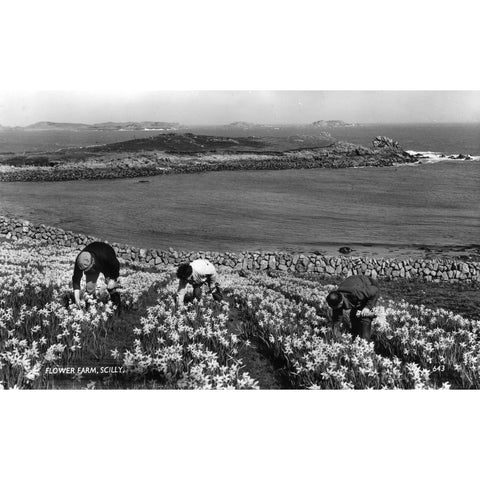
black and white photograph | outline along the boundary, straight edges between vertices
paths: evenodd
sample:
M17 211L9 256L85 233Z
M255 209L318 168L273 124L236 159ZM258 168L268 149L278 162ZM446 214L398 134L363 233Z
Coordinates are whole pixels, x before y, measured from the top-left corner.
M81 2L24 0L2 3L0 99L0 405L3 415L0 445L6 478L107 478L282 479L322 477L334 479L470 478L476 470L477 405L480 386L480 91L477 60L478 15L472 1L427 3L409 0L394 6L378 0L330 2L189 1L180 2L91 0Z
M99 94L64 91L2 94L1 165L2 302L1 343L1 388L68 389L152 388L161 389L480 389L479 264L480 91L200 91Z

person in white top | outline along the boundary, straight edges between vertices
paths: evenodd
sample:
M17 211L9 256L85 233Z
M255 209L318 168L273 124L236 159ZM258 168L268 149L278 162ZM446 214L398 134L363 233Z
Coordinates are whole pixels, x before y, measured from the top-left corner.
M215 300L219 301L223 298L219 287L217 274L214 265L209 261L205 259L198 259L189 263L181 264L177 270L177 277L179 280L179 284L177 292L177 305L182 305L184 302L187 285L190 284L193 286L193 291L194 297L198 300L202 297L202 287L205 283L209 286L209 291Z

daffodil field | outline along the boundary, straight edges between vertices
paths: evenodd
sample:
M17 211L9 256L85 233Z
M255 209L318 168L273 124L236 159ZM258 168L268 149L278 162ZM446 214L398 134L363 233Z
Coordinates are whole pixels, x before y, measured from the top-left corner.
M23 388L159 388L186 389L257 389L261 386L244 361L242 352L253 345L278 366L289 388L308 389L405 389L480 388L480 330L478 320L471 320L442 309L435 310L401 301L380 300L373 326L372 342L352 338L346 325L333 329L324 300L327 294L335 286L286 275L270 276L266 273L220 271L220 280L225 296L221 303L208 296L178 308L174 300L177 284L174 267L149 268L132 262L121 262L121 283L122 311L117 311L110 301L105 284L99 280L95 297L83 294L83 309L78 308L69 302L73 264L78 251L23 240L12 243L0 242L0 389ZM88 375L101 368L105 375ZM239 329L232 328L234 318Z
M139 387L144 379L151 377L150 385L169 388L255 388L256 384L245 372L241 372L241 363L236 357L238 337L227 332L228 306L209 303L197 303L190 309L176 309L173 298L175 288L173 270L152 273L143 271L137 265L122 265L122 314L134 320L130 328L131 344L122 349L110 348L119 317L108 297L105 284L99 284L96 298L84 297L86 303L83 309L68 304L72 267L77 252L71 250L32 245L28 243L13 245L3 242L0 249L0 382L4 388L47 388L55 386L55 379L46 374L56 368L66 372L70 365L91 365L101 362L120 365L134 386ZM156 302L143 318L135 318L143 300L152 290L156 297Z
M286 364L292 385L299 388L363 388L480 388L480 324L442 309L433 310L403 302L385 302L377 308L377 316L373 324L373 342L369 343L359 339L352 342L351 334L333 330L328 319L328 310L323 300L334 285L319 286L317 282L294 278L284 277L271 278L264 275L249 274L247 280L234 291L235 299L245 318L244 327L248 335L260 338L272 353Z

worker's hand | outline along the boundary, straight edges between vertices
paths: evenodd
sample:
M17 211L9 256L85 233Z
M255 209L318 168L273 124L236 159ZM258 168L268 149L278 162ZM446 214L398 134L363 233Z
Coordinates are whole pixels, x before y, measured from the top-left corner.
M115 280L109 279L107 285L107 290L111 290L118 289L122 288L119 282Z
M76 289L75 291L74 289L74 299L76 307L82 309L80 297L80 290Z
M219 302L223 300L223 295L221 291L217 286L214 291L212 293L212 297L213 297L215 301Z
M186 309L186 305L185 305L183 300L180 300L176 294L174 296L175 311L176 310Z
M363 317L369 317L373 315L373 312L367 307L364 307L360 313L360 316Z
M79 303L75 302L75 307L80 310L84 312L85 310L84 306L79 302L77 302Z

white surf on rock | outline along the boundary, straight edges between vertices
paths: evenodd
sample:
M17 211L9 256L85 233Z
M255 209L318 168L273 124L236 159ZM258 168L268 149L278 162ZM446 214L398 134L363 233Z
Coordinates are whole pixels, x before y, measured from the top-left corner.
M467 154L454 154L448 155L441 152L421 151L407 150L407 154L408 153L413 156L418 158L418 163L422 164L435 163L445 161L480 161L480 156L476 156Z

